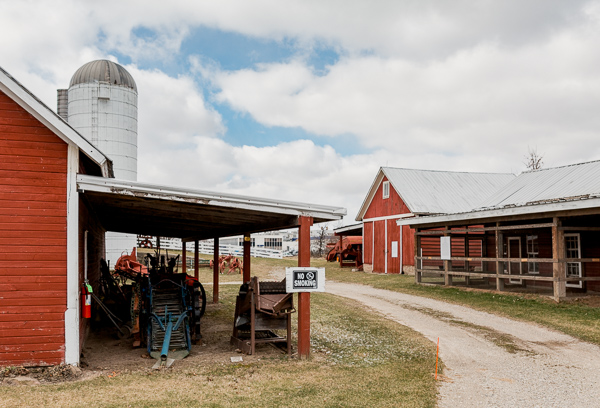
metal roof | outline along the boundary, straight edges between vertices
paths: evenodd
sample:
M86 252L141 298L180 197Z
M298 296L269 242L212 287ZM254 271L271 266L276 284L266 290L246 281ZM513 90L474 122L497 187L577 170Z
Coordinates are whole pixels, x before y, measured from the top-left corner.
M344 208L268 199L187 189L84 175L77 175L77 185L79 191L91 205L106 230L110 231L169 237L178 237L187 240L232 236L248 233L290 228L298 226L298 216L312 217L315 223L340 219L347 213Z
M585 199L600 196L600 161L588 162L559 167L523 172L516 178L493 194L477 207L481 209L501 208L509 206L519 206L561 201Z
M77 70L71 79L69 87L79 84L84 84L98 82L106 82L112 85L122 86L130 88L137 92L137 86L131 74L122 66L114 62L107 60L96 60L85 64Z
M363 225L364 224L360 223L358 224L354 224L342 227L336 228L333 231L336 236L344 235L345 236L362 236Z
M468 211L478 206L482 201L515 178L515 174L507 173L484 173L440 171L382 167L379 172L356 219L361 221L371 201L384 176L388 179L396 191L413 214L444 214Z
M462 223L466 222L471 224L501 217L537 217L546 216L550 213L560 213L600 208L600 161L588 162L553 168L543 169L524 172L489 197L477 207L470 211L450 214L415 218L397 221L397 225L423 225L436 226L448 223Z

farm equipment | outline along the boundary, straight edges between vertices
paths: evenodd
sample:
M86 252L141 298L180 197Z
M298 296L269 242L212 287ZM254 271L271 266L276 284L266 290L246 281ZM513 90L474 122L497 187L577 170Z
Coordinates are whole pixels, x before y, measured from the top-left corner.
M233 332L230 343L240 349L247 354L254 354L256 344L266 343L284 347L288 354L291 354L291 314L295 312L292 293L286 293L285 279L280 282L259 282L257 277L253 277L250 281L241 285L236 301ZM273 330L286 330L286 336L282 337Z
M152 275L147 281L147 312L148 318L146 322L147 334L147 347L149 355L158 360L157 365L163 365L170 366L175 359L181 359L188 355L191 349L192 342L196 342L200 337L200 320L204 312L206 301L204 290L200 282L183 274L174 274L169 276L157 276L157 282L153 283Z
M175 273L178 256L169 258L162 255L157 251L154 256L148 254L145 258L149 268L136 261L135 247L130 255L124 254L116 263L115 274L125 281L134 281L131 285L130 303L132 330L134 337L134 348L146 344L150 356L159 360L157 366L163 365L170 366L174 360L183 358L189 354L192 344L201 339L200 322L206 308L206 297L204 289L200 282L184 273Z
M236 273L242 273L243 269L243 262L237 258L230 254L228 255L223 255L219 256L219 273L222 274L227 270L227 274ZM210 263L210 267L213 268L213 262L211 259Z
M340 263L340 267L352 266L358 268L362 265L362 237L358 236L347 236L342 239L341 244L340 241L336 242L332 249L330 251L327 256L327 261L332 262L336 261Z

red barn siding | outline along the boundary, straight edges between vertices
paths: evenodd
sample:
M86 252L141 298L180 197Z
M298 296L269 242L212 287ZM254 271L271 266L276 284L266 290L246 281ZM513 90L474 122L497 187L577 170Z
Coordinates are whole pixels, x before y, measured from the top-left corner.
M363 243L363 263L372 264L372 258L373 254L372 250L373 224L372 222L365 222L363 225L363 236L364 234Z
M64 361L64 315L66 308L66 222L67 144L59 138L3 93L0 91L0 365L31 365L58 364Z
M387 273L400 273L400 251L402 255L402 266L414 265L414 231L407 227L403 229L402 250L400 248L400 227L396 225L397 218L384 220L368 221L363 222L364 234L363 248L365 253L364 262L373 265L373 272L386 273L386 256L387 258ZM382 191L383 182L388 180L384 177L367 209L363 218L367 220L373 218L390 217L411 212L390 183L390 197L383 200ZM398 257L393 258L391 249L393 241L398 242ZM387 224L387 238L386 235L386 222Z

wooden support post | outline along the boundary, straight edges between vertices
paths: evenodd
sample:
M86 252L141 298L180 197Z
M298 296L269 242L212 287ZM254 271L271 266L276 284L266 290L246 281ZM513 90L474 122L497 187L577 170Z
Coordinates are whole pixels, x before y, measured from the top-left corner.
M249 233L244 234L243 249L243 282L249 282L251 278L251 274L250 270L251 264L251 259L250 255L251 251L251 238Z
M564 232L561 228L561 220L557 217L553 217L552 234L552 245L553 267L553 286L554 298L557 302L566 297L566 277L565 264L563 260L565 255L564 242Z
M502 243L502 236L497 228L495 231L496 262L495 260L496 270L496 291L500 291L504 290L504 279L500 279L501 272L500 268L501 262L497 259L503 257L502 248L503 248ZM499 227L500 222L496 222L496 227Z
M469 258L469 240L467 235L464 239L465 257ZM466 272L470 272L470 268L469 261L465 261L464 264L465 270ZM470 284L470 278L469 276L465 276L465 283L468 287Z
M418 228L415 228L414 256L415 278L415 283L417 284L421 283L422 279L421 271L420 273L419 270L421 266L420 264L423 261L419 261L417 258L419 255L421 239L421 236L417 234L419 230Z
M444 269L444 282L445 286L452 286L452 275L449 274L450 269L451 265L451 261L449 260L445 260L443 261ZM449 236L448 227L445 227L446 233L445 231L444 236ZM452 245L450 242L450 254L452 257Z
M344 236L340 235L339 246L340 250L339 259L340 268L344 267L343 266L342 253L343 246L342 248L343 241L343 237Z
M182 241L182 254L181 258L182 266L182 273L187 273L187 263L186 265L187 259L186 242L184 241Z
M298 353L301 358L308 358L310 354L310 292L298 293ZM298 259L298 267L310 267L310 228L313 223L312 217L299 216Z
M195 240L195 246L194 244L195 249L194 256L194 277L197 279L199 279L199 241L197 240Z
M219 297L219 264L218 259L219 261L219 239L217 236L214 240L213 264L213 303L218 303Z

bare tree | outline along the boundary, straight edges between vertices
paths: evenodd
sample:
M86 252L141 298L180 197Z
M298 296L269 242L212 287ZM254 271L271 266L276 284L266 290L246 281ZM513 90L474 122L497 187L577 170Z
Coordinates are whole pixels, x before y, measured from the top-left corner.
M543 162L543 155L538 153L536 148L532 148L528 147L528 154L524 156L525 161L522 163L526 165L528 170L537 170L542 168L544 163Z

